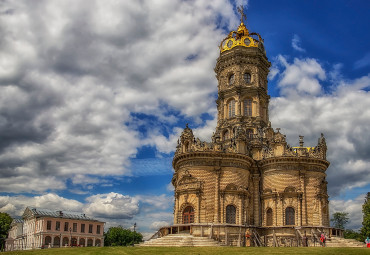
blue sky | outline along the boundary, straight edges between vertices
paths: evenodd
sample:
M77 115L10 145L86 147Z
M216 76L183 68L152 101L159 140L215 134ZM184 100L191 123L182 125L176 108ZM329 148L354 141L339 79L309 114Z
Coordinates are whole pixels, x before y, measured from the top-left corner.
M161 226L172 222L173 192L170 183L172 176L172 159L178 137L187 122L201 140L209 140L215 127L217 83L213 69L219 54L218 45L225 36L240 24L235 5L243 4L246 10L248 30L259 33L264 39L268 58L272 65L269 76L270 118L273 128L280 127L292 146L298 145L298 135L304 135L306 146L315 145L321 132L325 134L329 147L328 160L332 163L327 172L331 211L348 211L352 220L348 226L357 230L362 222L361 207L365 193L370 190L370 100L369 96L370 80L369 17L370 3L366 1L230 1L225 0L207 1L71 1L4 1L0 2L0 96L0 210L19 217L26 206L35 206L49 209L79 211L107 222L107 226L120 225L131 227L136 221L139 230L148 236Z

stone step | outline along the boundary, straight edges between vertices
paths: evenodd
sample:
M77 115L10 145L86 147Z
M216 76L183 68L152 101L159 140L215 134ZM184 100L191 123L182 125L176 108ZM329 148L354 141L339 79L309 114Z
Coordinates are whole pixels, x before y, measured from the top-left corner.
M354 239L348 239L337 237L331 237L331 238L327 240L326 245L328 247L365 247L365 244Z
M171 234L160 238L154 239L149 240L139 245L140 246L177 246L175 247L182 246L200 246L204 247L209 246L220 246L220 244L216 241L207 237L195 237L189 234L185 234L181 233L182 234Z

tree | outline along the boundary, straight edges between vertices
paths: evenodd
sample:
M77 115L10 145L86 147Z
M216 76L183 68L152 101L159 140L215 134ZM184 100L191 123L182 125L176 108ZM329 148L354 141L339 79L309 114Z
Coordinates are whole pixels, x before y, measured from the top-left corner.
M6 213L1 213L0 211L0 240L1 250L3 250L5 245L5 240L8 236L8 232L10 228L10 226L13 220L10 215Z
M343 229L345 229L345 225L349 222L349 216L348 218L349 213L343 212L337 212L333 214L333 218L331 220L333 223L333 227Z
M135 232L128 229L124 229L121 225L117 227L110 227L106 233L105 232L104 245L107 246L127 246L142 242L143 237L141 233Z
M362 224L363 226L361 230L362 235L366 238L366 237L370 237L370 192L368 192L364 203L362 208L363 214L363 222Z
M350 229L346 229L346 231L345 229L343 235L345 239L356 239L358 241L363 242L364 240L364 238L362 234L356 231Z

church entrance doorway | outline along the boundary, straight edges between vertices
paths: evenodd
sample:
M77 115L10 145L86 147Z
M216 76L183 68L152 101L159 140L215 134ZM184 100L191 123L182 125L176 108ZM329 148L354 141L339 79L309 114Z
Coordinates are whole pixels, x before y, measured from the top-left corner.
M192 206L188 206L184 209L183 214L183 224L195 223L194 222L194 208Z

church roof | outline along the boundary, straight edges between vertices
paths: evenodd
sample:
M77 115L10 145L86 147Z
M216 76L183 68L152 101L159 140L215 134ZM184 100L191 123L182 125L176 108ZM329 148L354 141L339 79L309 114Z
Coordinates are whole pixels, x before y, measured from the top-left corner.
M238 31L231 31L228 36L224 39L222 41L219 46L220 50L221 53L232 49L235 47L240 46L250 48L258 48L262 50L265 54L265 50L263 44L264 41L258 33L253 33L255 32L250 33L248 29L246 27L244 23L244 18L245 20L246 16L243 11L243 7L239 8L238 6L238 11L240 12L241 16L241 22L237 30Z

